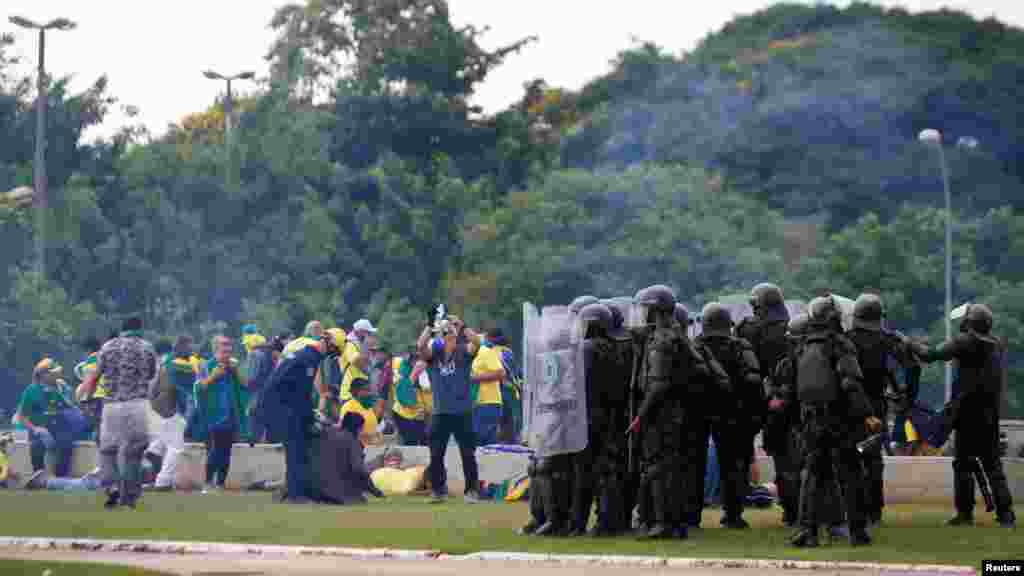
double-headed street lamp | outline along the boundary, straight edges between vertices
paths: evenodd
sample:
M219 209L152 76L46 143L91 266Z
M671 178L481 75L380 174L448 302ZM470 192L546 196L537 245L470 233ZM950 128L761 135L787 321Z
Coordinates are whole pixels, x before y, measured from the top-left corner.
M946 218L945 227L945 311L944 318L946 339L950 340L952 335L951 320L950 316L952 309L952 221L950 180L948 164L944 150L941 131L933 129L927 129L920 132L918 140L937 149L939 156L944 189ZM950 364L946 362L945 371L945 401L949 401L952 396L952 369ZM978 140L972 137L960 137L957 142L957 148L972 149L978 147Z
M250 80L255 78L255 73L249 71L240 73L233 76L224 76L211 70L205 70L202 75L209 79L226 81L226 96L224 102L225 128L225 142L228 146L232 127L232 99L231 82L234 80Z
M38 53L37 108L35 154L33 162L34 174L33 178L34 198L39 226L36 237L37 263L40 274L45 278L47 271L45 263L47 214L48 206L48 190L45 160L46 138L46 126L45 119L47 103L47 84L45 68L45 34L46 30L71 31L77 26L74 22L65 18L58 18L42 25L21 16L13 16L8 19L14 25L28 29L39 30Z

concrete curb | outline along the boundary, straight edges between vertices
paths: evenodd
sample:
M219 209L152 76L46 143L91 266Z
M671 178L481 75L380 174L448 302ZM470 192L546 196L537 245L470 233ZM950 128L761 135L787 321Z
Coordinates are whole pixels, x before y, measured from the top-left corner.
M39 538L22 538L0 537L0 548L18 548L32 550L57 550L192 555L215 554L269 556L322 556L369 560L391 559L412 560L435 559L441 552L426 550L422 551L408 550L289 546L275 545L259 545L220 543L151 541Z
M694 558L673 558L649 556L595 555L565 555L487 551L461 555L450 555L432 550L373 549L189 542L0 537L0 548L16 548L30 550L55 550L187 555L216 554L277 557L302 556L334 557L362 560L433 560L467 562L513 562L570 566L589 565L622 567L684 569L808 570L812 571L835 570L893 573L958 575L975 576L976 570L968 566L894 564L858 562Z
M759 570L840 570L913 573L976 575L976 570L969 566L895 564L860 562L738 559L692 558L679 558L644 556L566 555L498 552L480 552L459 556L443 555L439 558L466 561L504 561L572 565L594 565L632 567L662 567L672 569L724 569L733 568Z

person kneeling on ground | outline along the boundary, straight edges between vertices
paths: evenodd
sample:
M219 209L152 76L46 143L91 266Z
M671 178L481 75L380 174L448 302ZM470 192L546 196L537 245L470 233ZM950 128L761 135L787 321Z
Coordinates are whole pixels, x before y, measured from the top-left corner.
M348 412L343 416L339 427L326 429L323 433L323 445L320 456L320 474L325 477L320 479L320 495L323 500L329 503L345 505L366 503L365 492L382 499L384 495L372 482L365 460L365 453L360 437L364 424L364 417L356 412Z

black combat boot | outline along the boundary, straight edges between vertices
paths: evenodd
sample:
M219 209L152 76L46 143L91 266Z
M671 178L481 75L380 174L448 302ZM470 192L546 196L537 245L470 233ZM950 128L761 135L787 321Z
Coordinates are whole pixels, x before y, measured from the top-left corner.
M873 542L865 529L850 532L850 544L853 546L864 546L869 545Z
M1002 527L1011 529L1015 528L1016 520L1014 510L1008 510L1005 512L997 515L997 520L998 524Z
M795 534L790 540L789 544L794 547L803 548L811 548L819 546L818 532L817 528L809 528L805 527Z
M946 521L946 526L954 527L961 526L974 526L974 520L973 515L970 515L958 513L956 515Z
M529 522L525 525L517 530L517 534L522 535L531 535L535 533L540 526L540 525L535 519L531 518Z
M117 508L120 503L120 492L117 490L112 490L107 493L107 498L104 504L104 509L108 510L112 510Z
M650 483L650 492L651 494L653 519L654 523L641 538L644 539L667 539L673 537L673 528L669 520L669 507L673 504L667 497L668 495L664 485L665 483L662 478L655 478Z
M954 475L954 502L957 512L955 516L946 522L947 526L974 526L975 483L972 473L973 467L973 462L955 459L953 463Z

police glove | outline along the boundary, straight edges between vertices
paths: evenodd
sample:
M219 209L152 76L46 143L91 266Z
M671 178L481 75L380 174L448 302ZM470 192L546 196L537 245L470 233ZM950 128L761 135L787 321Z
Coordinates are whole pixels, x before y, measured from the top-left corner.
M865 419L865 426L867 431L871 434L875 434L880 432L882 427L882 421L876 417L872 416Z

